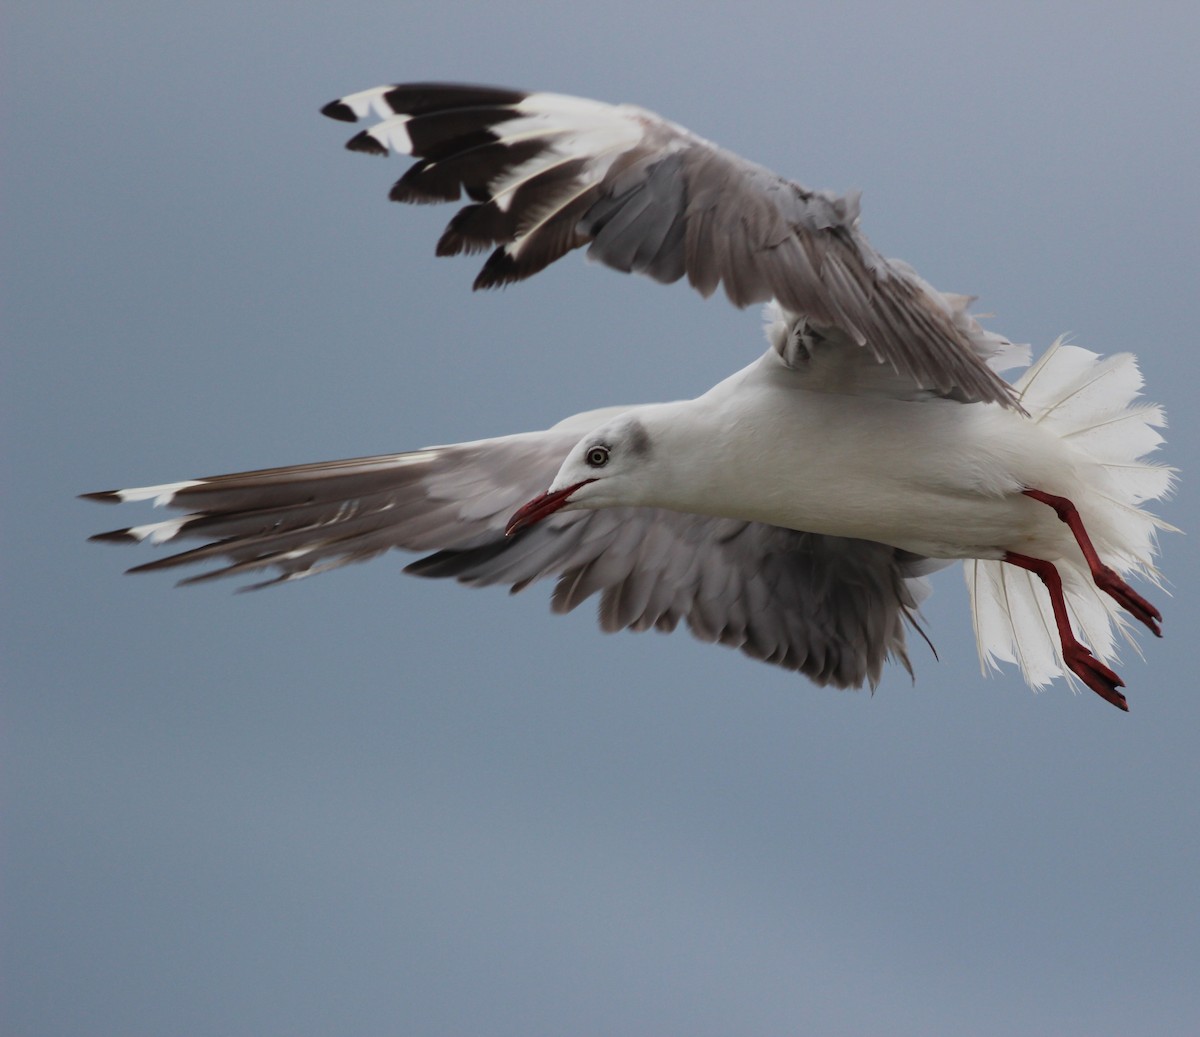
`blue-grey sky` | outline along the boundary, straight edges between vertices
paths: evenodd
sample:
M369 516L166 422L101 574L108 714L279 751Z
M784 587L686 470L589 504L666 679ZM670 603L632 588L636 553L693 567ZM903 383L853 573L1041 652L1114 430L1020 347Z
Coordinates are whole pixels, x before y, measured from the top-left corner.
M569 258L526 285L471 295L475 263L432 258L448 210L399 208L385 194L403 167L343 151L348 129L316 114L336 95L398 79L461 79L638 102L811 186L864 190L864 228L881 251L908 259L938 288L976 294L996 329L1042 348L1062 331L1097 352L1133 350L1171 422L1163 458L1185 470L1165 517L1195 532L1198 428L1195 330L1200 16L1195 5L677 3L76 3L11 4L5 18L3 270L5 362L3 1032L25 1035L367 1035L1184 1034L1200 1025L1200 807L1197 558L1193 540L1164 539L1166 638L1123 660L1132 714L1058 686L1034 696L1013 671L981 678L959 570L939 573L925 616L941 660L915 645L916 683L893 667L875 694L835 692L682 635L600 635L589 610L552 618L542 586L516 596L400 577L400 555L258 595L219 584L178 592L166 576L123 577L146 553L84 543L123 515L73 498L76 493L280 464L392 451L542 426L588 406L695 395L760 351L759 316Z

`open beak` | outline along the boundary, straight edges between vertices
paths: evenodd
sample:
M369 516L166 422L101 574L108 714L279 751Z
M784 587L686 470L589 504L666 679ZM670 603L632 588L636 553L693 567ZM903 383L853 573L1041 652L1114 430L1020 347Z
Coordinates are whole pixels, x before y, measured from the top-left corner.
M513 514L505 528L505 535L510 536L542 520L560 509L568 503L571 495L584 485L595 480L587 479L557 491L544 493L526 503Z

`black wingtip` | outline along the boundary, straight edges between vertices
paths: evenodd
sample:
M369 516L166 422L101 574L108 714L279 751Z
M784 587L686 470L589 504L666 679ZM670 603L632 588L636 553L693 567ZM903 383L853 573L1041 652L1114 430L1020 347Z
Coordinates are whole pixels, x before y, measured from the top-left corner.
M357 122L357 117L351 108L339 99L330 102L320 109L320 113L325 116L336 120L351 123Z
M387 148L375 138L370 135L369 131L363 130L348 141L345 146L347 150L382 156L386 156L388 152Z
M129 528L122 528L92 535L88 539L89 542L100 542L121 543L138 542L138 538L130 533Z
M425 163L420 163L411 169L392 186L388 196L391 201L409 204L433 204L458 201L461 197L461 191L457 181L450 183L434 185L433 189L416 185L416 177L409 174L421 172Z
M521 280L528 275L522 272L516 259L503 246L495 250L481 269L472 286L474 291L503 287Z
M77 499L93 501L108 504L115 504L121 502L120 491L114 490L109 491L100 491L85 493L77 495Z

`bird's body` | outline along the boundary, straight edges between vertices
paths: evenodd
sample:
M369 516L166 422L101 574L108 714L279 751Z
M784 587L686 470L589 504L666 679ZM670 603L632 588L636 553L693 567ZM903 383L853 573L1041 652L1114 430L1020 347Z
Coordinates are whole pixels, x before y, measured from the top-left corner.
M1076 546L1055 515L1020 494L1024 486L1051 486L1064 495L1081 495L1081 484L1073 470L1087 459L1075 457L1064 442L1013 410L993 404L964 405L945 400L911 401L863 397L848 393L796 388L797 376L770 351L753 364L725 380L698 399L631 409L628 414L642 421L654 444L650 476L616 504L632 504L762 522L787 528L881 542L913 553L938 558L1001 558L1005 549L1047 554L1057 560Z
M858 228L858 203L785 180L639 108L486 87L414 84L363 91L327 105L324 114L351 122L374 113L381 120L349 141L352 151L409 153L418 160L391 190L398 202L469 200L439 241L439 255L496 247L476 282L478 288L520 280L581 245L608 266L670 282L685 277L706 296L720 285L738 306L768 301L768 348L761 358L693 400L606 409L570 417L551 429L394 455L269 470L88 495L106 501L146 500L191 510L186 516L102 534L101 539L160 542L199 536L208 544L138 568L142 570L221 558L226 566L197 578L275 568L278 583L394 549L435 552L408 567L417 574L521 587L557 575L553 607L564 612L598 591L604 629L669 630L685 620L695 634L840 686L875 685L887 656L908 664L903 631L925 592L921 577L952 559L964 559L982 660L1016 661L1033 687L1068 673L1124 709L1120 678L1105 664L1127 612L1158 634L1159 613L1126 584L1123 573L1154 577L1155 531L1166 526L1142 507L1168 491L1173 473L1143 459L1159 443L1160 409L1134 403L1142 380L1129 354L1108 358L1057 343L1013 386L997 373L1028 361L1028 351L985 329L968 312L969 298L935 291L903 263L877 254Z

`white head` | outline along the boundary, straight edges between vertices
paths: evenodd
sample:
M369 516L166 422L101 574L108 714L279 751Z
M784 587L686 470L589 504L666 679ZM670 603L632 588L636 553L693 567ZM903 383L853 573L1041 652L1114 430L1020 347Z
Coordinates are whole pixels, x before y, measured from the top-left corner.
M524 505L513 515L506 529L508 535L532 525L559 510L587 509L652 503L655 495L657 450L644 420L632 412L615 418L587 434L570 451L548 490Z

